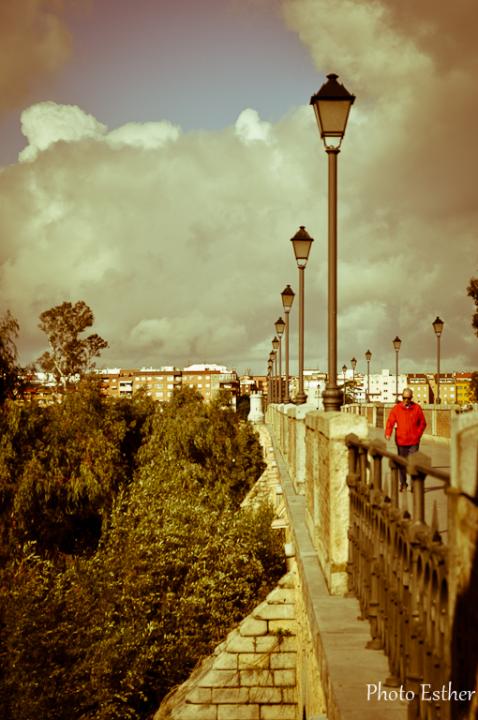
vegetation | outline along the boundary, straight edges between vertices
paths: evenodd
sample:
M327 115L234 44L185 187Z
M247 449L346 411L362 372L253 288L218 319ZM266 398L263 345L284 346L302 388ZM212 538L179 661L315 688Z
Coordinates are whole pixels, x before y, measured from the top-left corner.
M0 318L0 406L4 403L7 398L14 397L20 382L19 377L20 373L17 363L17 354L16 341L19 330L19 326L17 321L8 310Z
M44 371L53 374L58 384L65 388L77 376L82 376L95 366L94 358L99 356L102 350L108 347L108 343L96 333L83 338L79 335L93 325L94 319L93 312L84 301L78 301L74 305L70 302L65 302L46 311L41 314L39 327L47 335L50 349L41 356L38 361Z
M472 323L471 323L475 333L478 338L478 278L471 278L469 286L467 288L467 292L468 296L472 298L474 302L475 306L475 311L472 317Z
M251 427L226 406L222 397L207 406L193 390L181 390L164 406L137 395L130 401L102 399L94 385L84 382L76 392L66 394L62 403L43 408L19 406L7 401L0 431L0 524L2 540L0 590L0 716L14 720L76 720L135 720L150 718L165 693L187 676L196 663L264 596L284 570L280 536L270 528L271 511L267 506L256 512L240 509L240 502L264 468L261 450Z

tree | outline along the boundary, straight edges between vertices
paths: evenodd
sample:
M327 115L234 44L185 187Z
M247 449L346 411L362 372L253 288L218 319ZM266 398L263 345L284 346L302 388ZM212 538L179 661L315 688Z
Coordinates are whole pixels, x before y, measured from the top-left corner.
M19 326L17 321L8 310L0 318L0 404L3 404L6 398L14 396L20 383L20 371L17 362L17 353L16 340L19 330Z
M83 301L79 301L74 304L65 302L46 311L41 314L39 328L47 334L50 349L41 356L38 361L44 371L53 374L58 385L62 385L64 390L75 375L84 375L95 366L93 359L100 355L101 351L108 347L108 343L97 334L92 334L84 338L78 337L85 329L92 326L94 321L93 313L89 306Z
M476 335L478 336L478 278L471 278L469 286L467 288L467 292L468 296L472 297L475 305L475 311L472 317L472 326L474 329Z

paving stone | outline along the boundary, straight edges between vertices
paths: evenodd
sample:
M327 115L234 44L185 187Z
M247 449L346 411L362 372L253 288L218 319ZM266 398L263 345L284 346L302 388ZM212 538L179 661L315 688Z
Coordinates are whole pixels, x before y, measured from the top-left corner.
M270 655L270 665L271 669L295 669L296 667L297 657L296 653L277 652Z
M270 663L269 660L269 653L241 653L236 656L238 659L238 669L254 669L269 668Z
M259 619L264 620L287 619L291 619L295 618L295 606L291 604L271 604L267 603L267 604L253 611L253 617Z
M211 702L211 698L212 694L211 692L211 688L194 687L192 690L190 690L186 696L186 702L188 703L207 704Z
M291 589L282 587L277 587L270 592L266 599L269 604L274 603L280 603L278 604L286 603L295 604L295 589Z
M283 670L273 670L274 680L273 684L278 687L287 686L291 687L296 685L296 674L295 670L287 669Z
M196 705L186 704L174 709L172 716L174 720L217 720L217 706L213 705Z
M281 630L289 632L295 635L297 630L297 625L295 620L291 619L273 619L268 621L269 625L269 632L277 632Z
M254 637L243 637L238 633L234 633L229 639L227 644L227 648L228 652L235 653L251 653L255 652L255 641Z
M223 652L215 658L213 665L213 669L237 669L238 661L237 662L238 655L235 653Z
M296 720L297 705L293 704L288 705L276 705L266 706L268 705L261 706L261 711L260 720Z
M217 705L217 720L260 720L260 710L259 705Z
M240 686L274 686L274 674L268 670L240 670ZM285 671L274 671L277 672L287 672Z
M241 687L239 688L216 688L212 690L212 702L218 704L247 704L249 701L249 688L245 687Z
M261 636L266 635L268 631L267 622L262 619L256 619L256 615L254 612L253 617L246 618L240 625L239 629L241 636Z
M282 699L282 704L291 704L297 702L297 687L281 687Z
M282 702L292 702L296 699L290 700L284 700L284 689L272 687L251 687L249 690L249 701L261 704L279 704Z
M291 636L280 636L276 633L266 636L256 638L256 652L295 652L297 648L297 641L295 635Z
M239 687L239 673L232 670L218 670L212 669L203 677L198 681L198 686L203 687Z

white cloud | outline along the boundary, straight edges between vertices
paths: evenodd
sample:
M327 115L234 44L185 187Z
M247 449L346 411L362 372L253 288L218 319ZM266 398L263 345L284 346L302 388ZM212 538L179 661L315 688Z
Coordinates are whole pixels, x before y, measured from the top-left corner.
M40 103L24 113L24 130L30 143L21 157L31 159L0 172L0 302L17 316L21 324L20 348L25 362L41 354L45 341L36 327L40 312L64 300L86 300L96 315L95 329L110 342L103 362L117 366L165 365L207 361L264 371L277 317L283 312L279 294L288 282L297 293L297 272L289 239L304 224L315 239L306 273L306 365L326 366L327 270L327 161L310 107L297 108L275 124L262 121L255 109L244 109L233 126L222 131L183 133L169 122L130 123L112 131L78 107ZM339 302L339 367L354 355L363 364L363 353L370 347L375 367L394 367L393 336L401 336L403 364L414 370L434 368L435 346L431 323L438 313L446 322L442 343L443 369L472 368L476 363L476 341L471 332L472 301L465 296L468 279L478 272L476 249L477 212L475 204L477 138L474 129L474 62L465 67L453 42L439 42L452 10L435 3L428 17L423 4L405 1L410 12L402 15L391 1L291 0L284 3L288 21L310 48L321 74L337 70L346 87L357 95L339 160L338 212ZM296 372L297 299L291 315L291 372ZM464 56L472 58L470 33L464 33Z

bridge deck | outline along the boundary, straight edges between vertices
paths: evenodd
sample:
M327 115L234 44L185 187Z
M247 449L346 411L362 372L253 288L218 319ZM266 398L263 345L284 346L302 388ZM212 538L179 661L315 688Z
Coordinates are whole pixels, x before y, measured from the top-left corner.
M384 686L389 673L388 660L382 651L367 649L366 645L371 639L368 622L360 619L360 608L356 598L331 596L328 591L306 523L305 514L305 497L296 494L285 463L277 445L272 437L294 544L297 564L304 592L304 600L307 611L318 658L321 658L322 682L328 702L328 720L355 720L359 718L363 720L405 720L407 716L407 701L367 699L368 686L382 684L382 690L388 692L392 689Z

